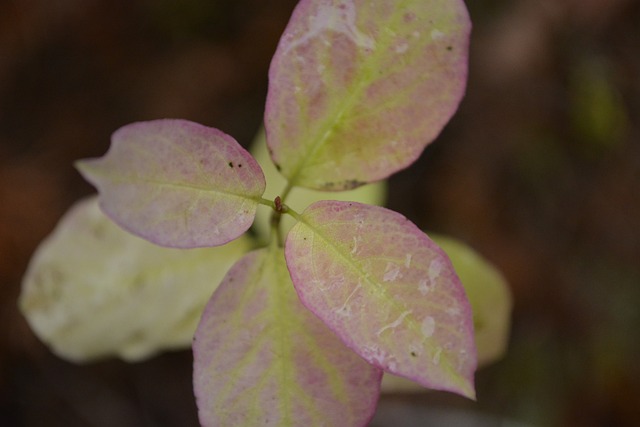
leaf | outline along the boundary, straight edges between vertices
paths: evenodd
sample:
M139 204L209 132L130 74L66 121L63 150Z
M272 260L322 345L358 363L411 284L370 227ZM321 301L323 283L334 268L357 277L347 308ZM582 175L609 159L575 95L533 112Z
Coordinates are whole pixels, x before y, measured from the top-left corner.
M270 67L265 126L272 159L291 184L322 190L344 190L384 178L414 162L426 146L438 135L455 111L465 91L470 23L463 1L385 0L301 0L296 8L279 44Z
M19 306L34 332L61 357L78 363L114 355L133 361L143 359L163 350L187 347L190 343L205 304L230 266L249 249L251 242L246 235L222 247L187 250L160 247L124 231L105 216L98 207L97 197L91 197L77 203L66 213L50 236L41 243L31 260L23 280Z
M475 335L479 365L486 365L500 359L507 348L510 326L510 317L512 305L512 297L507 283L500 271L469 246L459 240L443 235L431 234L431 238L448 254L458 275L461 280L472 307Z
M234 139L218 130L187 121L167 119L135 123L122 127L113 134L111 148L103 158L79 161L77 165L83 176L99 189L101 207L114 221L129 231L159 245L186 248L222 245L238 237L246 231L253 222L258 203L265 188L264 177L257 162Z
M478 366L482 367L491 364L503 356L507 347L509 335L512 300L508 285L499 270L469 246L458 240L448 236L429 233L430 238L443 249L450 259L463 285L473 311L474 334L477 351ZM423 391L421 386L404 378L385 374L382 383L382 393Z
M355 189L341 192L325 192L297 187L292 188L285 201L288 206L299 212L303 210L313 202L324 199L332 199L358 202L377 205L384 205L387 194L387 184L385 180L371 184L362 186ZM272 200L279 195L286 185L286 180L276 169L269 156L265 140L264 130L261 130L252 144L250 151L261 167L266 178L266 189L263 196L267 199ZM263 206L259 206L253 226L259 236L267 240L270 230L270 219L273 209ZM284 215L281 219L280 228L284 236L296 222L294 218L289 215Z
M473 378L476 362L471 309L462 287L446 254L419 229L402 215L384 208L360 204L334 201L321 201L310 206L301 216L301 221L292 228L286 240L285 255L294 285L303 304L321 319L351 348L371 363L391 373L405 377L431 388L456 392L468 397L474 397Z
M199 410L200 423L204 426L247 426L251 425L278 426L365 426L373 414L378 397L381 371L367 363L349 349L321 322L301 305L291 283L281 251L271 247L257 250L246 255L229 272L208 304L196 333L194 343L194 389Z

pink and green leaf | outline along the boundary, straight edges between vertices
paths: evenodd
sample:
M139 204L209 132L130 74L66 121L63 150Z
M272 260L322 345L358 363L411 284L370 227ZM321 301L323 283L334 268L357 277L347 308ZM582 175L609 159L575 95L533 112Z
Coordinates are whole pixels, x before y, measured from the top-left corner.
M381 370L369 364L348 348L318 319L300 303L292 285L281 249L266 248L248 253L231 269L207 305L194 339L194 389L202 426L240 426L253 425L276 426L365 426L373 414L379 393Z
M122 127L113 134L111 147L103 158L82 160L76 164L84 177L99 189L101 207L114 221L129 231L159 245L184 248L215 246L229 242L244 233L252 224L260 198L265 188L264 176L257 162L231 137L216 129L184 120L167 119L135 123Z
M491 364L502 357L507 350L510 326L510 319L512 304L512 296L507 282L498 269L467 244L449 236L429 233L429 237L446 253L463 285L473 311L474 335L477 352L478 368ZM385 374L382 383L382 393L396 393L419 392L424 389L414 382L393 375Z
M409 220L397 213L384 208L349 202L321 201L310 206L289 233L285 247L286 260L294 285L303 304L319 317L351 348L371 363L389 372L415 381L426 387L456 392L468 397L474 397L473 377L476 366L476 356L471 309L463 288L446 254Z
M430 1L418 0L302 0L296 8L280 42L271 64L265 124L272 159L292 184L320 190L343 190L385 178L413 163L427 145L438 135L455 111L464 93L466 84L470 22L463 0Z

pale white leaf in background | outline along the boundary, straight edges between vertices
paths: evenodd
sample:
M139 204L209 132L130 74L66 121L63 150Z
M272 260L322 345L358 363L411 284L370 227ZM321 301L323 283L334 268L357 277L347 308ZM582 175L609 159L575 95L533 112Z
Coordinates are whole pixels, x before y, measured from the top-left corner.
M115 355L131 361L143 359L163 350L188 347L206 302L230 266L250 248L251 242L246 236L220 247L184 250L159 247L129 233L117 226L100 211L95 196L79 202L68 211L51 235L43 241L32 258L24 278L19 305L32 328L41 340L48 344L56 354L66 359L79 362Z

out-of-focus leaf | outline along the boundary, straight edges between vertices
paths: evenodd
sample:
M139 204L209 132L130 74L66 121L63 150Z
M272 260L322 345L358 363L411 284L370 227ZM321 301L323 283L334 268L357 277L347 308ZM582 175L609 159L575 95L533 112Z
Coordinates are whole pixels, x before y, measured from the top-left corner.
M470 23L464 2L460 0L434 1L412 0L301 0L295 10L272 60L265 118L267 138L273 160L292 184L320 190L342 190L383 179L414 162L426 146L438 135L455 111L465 91Z
M216 291L206 308L194 339L194 388L202 426L365 426L373 414L378 397L381 371L368 364L348 348L319 320L300 303L294 290L280 249L274 246L249 253L234 265Z
M570 116L572 124L578 134L581 144L576 147L585 154L594 158L600 158L609 150L615 150L623 141L629 130L629 120L624 99L616 86L615 73L611 66L601 59L596 57L589 57L576 63L569 76L569 82Z
M387 188L387 181L380 181L375 183L362 186L352 190L337 192L329 192L314 190L298 187L293 188L286 199L286 204L295 210L300 212L314 202L325 199L353 201L375 205L382 205L386 202ZM272 200L285 188L287 181L277 170L269 156L266 144L264 131L260 130L252 145L251 152L260 165L266 178L266 189L264 193L265 198ZM261 238L267 238L269 234L269 219L274 210L264 206L259 206L253 227ZM296 222L294 218L285 214L281 219L281 231L284 236Z
M101 207L113 220L129 231L159 245L172 247L189 248L222 245L240 236L251 226L261 196L265 188L264 176L257 162L231 137L218 130L188 121L167 119L135 123L122 127L113 134L111 147L103 158L83 160L77 163L79 170L99 190Z
M302 215L301 221L290 230L285 247L286 258L293 282L303 304L325 322L345 343L369 362L387 371L410 379L430 388L456 392L468 397L474 397L473 377L476 365L471 308L460 283L446 254L419 229L402 215L384 208L355 203L324 201L311 205Z
M478 350L478 365L485 365L493 362L502 357L507 347L510 328L510 319L512 304L512 298L507 282L498 270L473 249L459 240L446 236L434 234L430 234L431 238L447 253L464 287L468 298L472 306L476 345Z
M473 311L474 333L477 350L478 366L482 367L494 362L502 357L507 348L510 326L510 316L512 304L512 299L510 291L505 279L497 269L472 248L456 239L446 236L429 233L430 238L442 248L448 255L464 287ZM382 383L382 392L419 391L424 389L419 384L396 376L385 374Z
M92 197L78 203L65 215L51 235L43 241L33 257L24 278L19 304L21 309L35 333L61 357L78 362L116 355L128 360L139 360L163 350L188 347L206 302L230 266L250 248L251 242L245 236L223 247L185 250L159 247L122 230L103 214L98 206L97 197Z

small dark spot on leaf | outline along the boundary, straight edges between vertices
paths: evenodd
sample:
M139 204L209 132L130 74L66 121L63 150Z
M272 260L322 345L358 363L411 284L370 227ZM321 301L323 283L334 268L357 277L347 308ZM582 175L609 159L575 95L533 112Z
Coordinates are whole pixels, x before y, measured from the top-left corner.
M415 352L413 351L412 350L410 354L412 357L416 357L417 356Z
M348 180L344 181L343 185L345 189L354 189L363 185L367 183L365 182L354 179L351 180Z
M138 330L131 332L128 338L129 340L134 341L144 341L145 339L145 333L142 331Z
M107 233L105 227L101 224L96 224L90 229L91 233L96 239L100 240L104 238Z
M228 164L229 167L232 168L234 167L233 161L232 163L231 160Z
M447 45L446 50L451 51L452 51L453 47L452 49L452 46L448 46Z
M350 183L352 187L352 188L356 188L361 186L367 184L367 182L355 180L351 180Z
M347 190L354 189L362 185L366 184L366 182L355 179L351 179L338 182L327 182L322 185L322 189L328 191L343 190Z
M279 164L275 163L274 164L276 168L280 173L281 170L281 166Z
M478 331L485 328L485 322L475 316L473 318L474 329L477 331Z
M241 168L242 166L242 164L238 164L238 168Z

